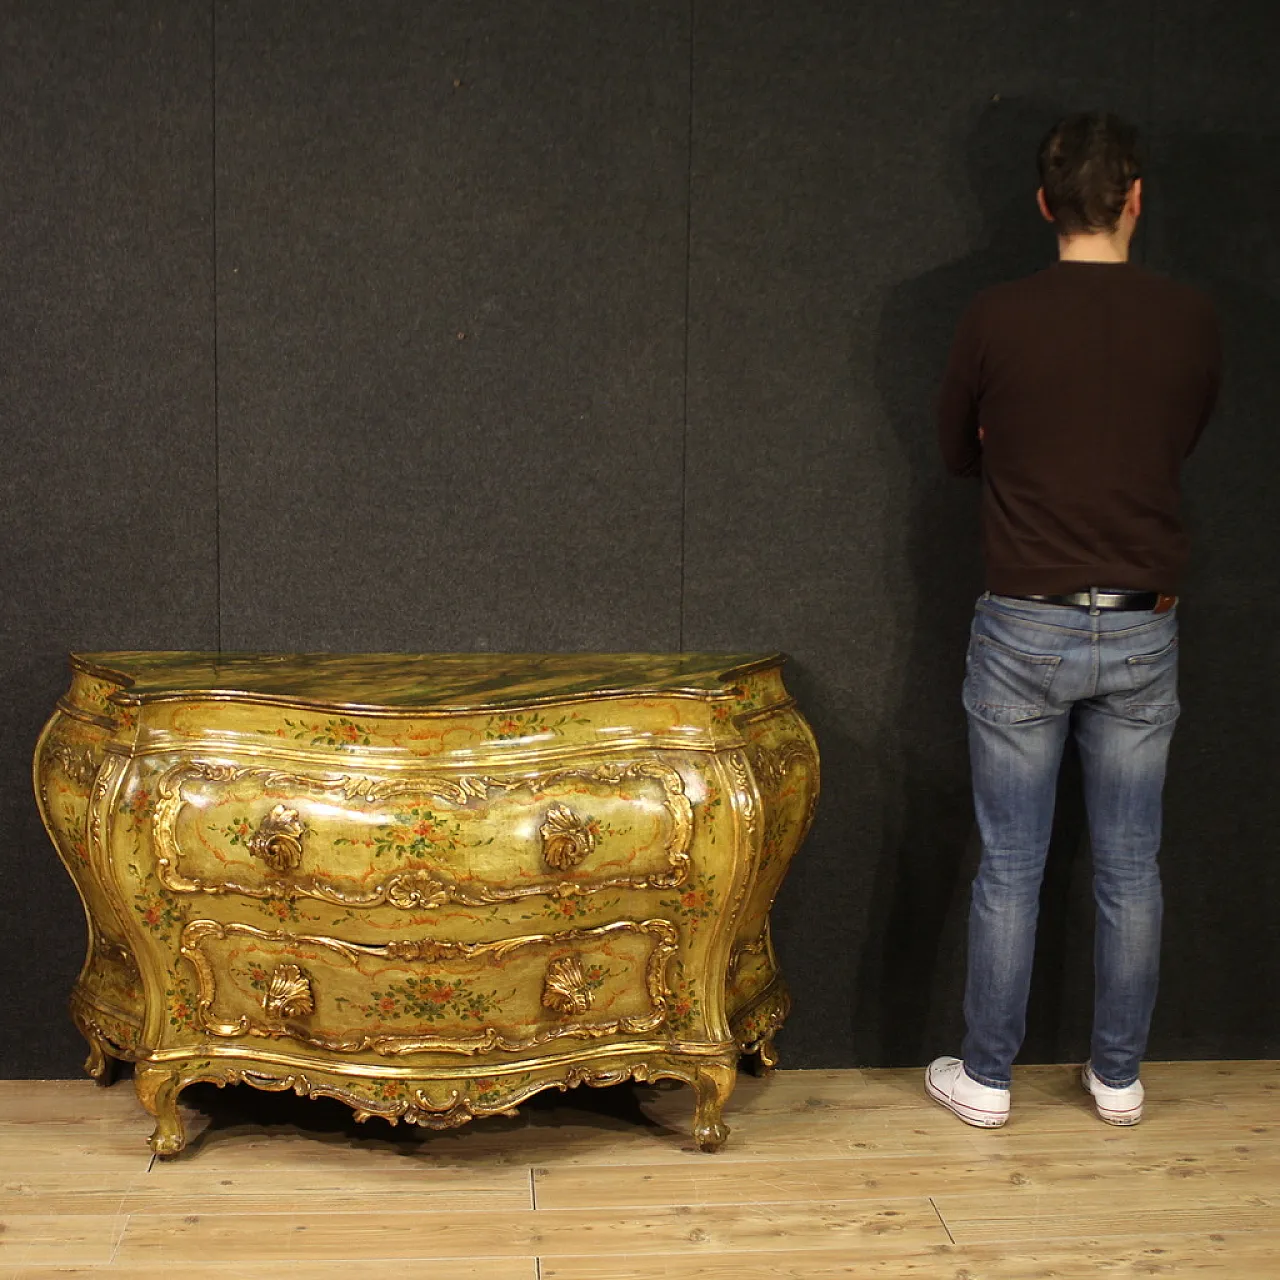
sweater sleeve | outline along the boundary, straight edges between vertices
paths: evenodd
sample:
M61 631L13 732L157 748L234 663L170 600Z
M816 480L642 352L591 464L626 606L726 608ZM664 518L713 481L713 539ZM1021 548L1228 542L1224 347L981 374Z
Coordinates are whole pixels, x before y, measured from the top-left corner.
M981 358L980 329L976 306L971 305L960 321L951 349L938 400L938 437L944 464L950 473L957 476L976 477L981 475L982 448L979 436L979 417Z

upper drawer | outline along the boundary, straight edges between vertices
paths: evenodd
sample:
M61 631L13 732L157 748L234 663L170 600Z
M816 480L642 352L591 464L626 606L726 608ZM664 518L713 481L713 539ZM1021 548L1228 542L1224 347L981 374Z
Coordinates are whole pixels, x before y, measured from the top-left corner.
M476 906L507 902L541 894L583 895L611 888L664 889L682 884L688 874L693 812L678 771L656 759L608 762L536 772L441 776L410 770L390 776L295 772L266 763L242 766L199 761L183 762L169 769L158 784L154 828L159 876L174 891L234 893L255 897L309 897L356 909L380 906L419 909L454 903Z

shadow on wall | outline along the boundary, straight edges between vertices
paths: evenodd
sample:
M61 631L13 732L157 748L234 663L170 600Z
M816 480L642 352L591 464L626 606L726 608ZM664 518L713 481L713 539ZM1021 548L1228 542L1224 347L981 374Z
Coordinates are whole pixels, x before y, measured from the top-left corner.
M1208 291L1215 301L1223 334L1225 374L1221 404L1184 476L1193 554L1182 607L1181 688L1183 715L1174 743L1166 801L1163 859L1166 903L1164 991L1178 996L1158 1004L1152 1048L1184 1056L1228 1056L1280 1051L1280 1006L1273 995L1280 980L1280 921L1273 907L1280 894L1274 800L1280 761L1280 506L1274 492L1280 469L1280 380L1276 369L1280 324L1280 136L1199 132L1175 127L1162 130L1147 182L1153 235L1153 266Z
M904 543L892 548L885 575L900 606L889 634L904 638L895 721L884 747L888 778L882 862L876 873L866 950L861 959L853 1032L857 1057L907 1065L958 1049L963 1026L961 1015L968 890L977 859L960 688L969 620L982 580L977 518L978 486L946 475L938 455L935 427L935 396L957 322L974 295L986 287L1045 268L1056 256L1053 238L1034 206L1038 141L1065 109L1048 102L1012 99L985 104L956 141L955 200L978 207L980 230L972 253L893 288L882 310L875 376L907 476L909 514ZM1068 923L1072 861L1083 827L1081 805L1061 805L1054 852L1047 872L1037 971L1052 989L1032 995L1037 1018L1028 1036L1028 1058L1058 1056L1050 1038L1062 1019L1058 992L1064 938L1080 931Z

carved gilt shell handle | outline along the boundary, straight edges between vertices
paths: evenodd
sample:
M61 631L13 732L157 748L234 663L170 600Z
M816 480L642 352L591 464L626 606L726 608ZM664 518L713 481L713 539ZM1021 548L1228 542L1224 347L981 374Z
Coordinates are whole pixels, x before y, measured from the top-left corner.
M310 1014L314 1009L314 1001L310 977L298 966L292 963L279 965L273 971L263 1003L264 1010L269 1017L282 1019Z
M294 869L300 864L302 856L302 839L305 829L297 811L282 805L276 805L262 821L248 843L250 853L259 858L276 872L286 872Z
M591 1007L593 996L589 989L580 959L575 955L556 959L549 963L545 977L542 1002L544 1006L562 1014L581 1015Z
M594 849L596 837L590 819L583 819L567 806L558 803L549 810L540 828L540 834L543 844L543 857L550 866L559 871L568 870L580 864Z

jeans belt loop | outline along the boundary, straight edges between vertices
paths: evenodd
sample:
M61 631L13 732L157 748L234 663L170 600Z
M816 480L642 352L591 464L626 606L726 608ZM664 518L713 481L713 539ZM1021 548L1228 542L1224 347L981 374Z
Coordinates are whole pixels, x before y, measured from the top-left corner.
M1098 604L1098 588L1095 586L1090 588L1089 592L1090 598L1090 614L1095 617L1100 615L1100 611Z

